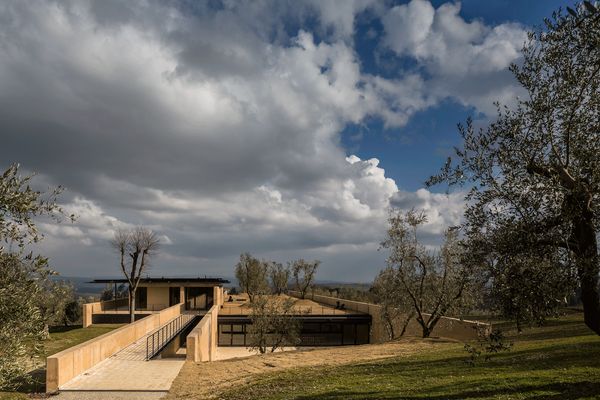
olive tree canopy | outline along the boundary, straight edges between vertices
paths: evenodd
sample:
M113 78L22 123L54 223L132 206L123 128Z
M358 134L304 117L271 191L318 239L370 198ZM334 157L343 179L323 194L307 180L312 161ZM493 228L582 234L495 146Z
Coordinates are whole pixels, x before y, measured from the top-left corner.
M254 257L249 253L244 253L240 255L240 259L235 268L235 276L239 283L242 292L247 293L251 302L254 302L255 296L268 293L269 289L268 275L269 271L269 263L258 259Z
M431 178L428 183L468 184L465 230L470 244L469 252L489 267L493 280L493 288L500 307L505 313L520 320L540 320L556 311L577 286L580 290L586 325L600 335L600 316L598 235L600 227L600 11L589 2L583 2L576 10L558 11L539 28L531 33L523 49L522 65L511 65L511 71L527 93L527 98L518 99L516 107L498 106L498 118L486 128L476 129L471 120L459 128L463 144L439 175Z
M49 269L47 258L31 253L32 245L43 238L35 223L35 219L45 217L60 221L65 214L56 201L63 188L58 187L46 193L34 190L30 185L33 175L22 176L19 172L19 164L12 164L0 176L0 390L11 390L28 379L27 371L33 357L42 351L42 340L48 335L47 325L65 309L46 307L50 299L59 296L53 289L56 285L49 280L49 276L55 273Z

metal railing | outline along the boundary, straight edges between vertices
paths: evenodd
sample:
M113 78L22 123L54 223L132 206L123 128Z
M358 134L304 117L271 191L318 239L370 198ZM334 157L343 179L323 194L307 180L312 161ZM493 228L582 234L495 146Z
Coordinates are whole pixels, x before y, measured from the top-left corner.
M351 310L336 308L333 306L294 306L295 313L302 315L338 315L357 314L358 312ZM235 306L231 306L229 307L225 306L219 310L219 315L250 315L252 311L250 307L242 306L243 307Z
M170 321L147 337L146 342L146 362L152 358L166 347L166 345L193 321L197 316L193 314L182 314Z

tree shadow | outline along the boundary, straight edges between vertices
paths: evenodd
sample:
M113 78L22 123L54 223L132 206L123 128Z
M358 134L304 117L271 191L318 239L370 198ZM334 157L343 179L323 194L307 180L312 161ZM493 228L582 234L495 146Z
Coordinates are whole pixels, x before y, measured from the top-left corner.
M45 393L46 389L46 368L47 367L43 366L27 373L26 377L23 378L16 389L15 392L30 394L33 393Z
M77 329L81 329L83 325L70 325L66 326L62 325L64 326L55 326L49 327L49 332L50 334L55 333L61 333L66 332Z
M508 388L501 388L490 390L465 390L461 391L452 386L445 386L433 388L434 392L454 392L454 394L432 395L425 394L421 395L411 395L405 396L389 391L332 391L325 393L293 397L296 400L332 400L357 399L385 399L408 400L453 400L487 398L502 395L511 395L532 393L527 398L533 400L576 400L593 396L597 396L600 392L600 382L580 381L581 382L557 383L538 385L524 385ZM551 394L541 394L537 395L532 392L555 392Z

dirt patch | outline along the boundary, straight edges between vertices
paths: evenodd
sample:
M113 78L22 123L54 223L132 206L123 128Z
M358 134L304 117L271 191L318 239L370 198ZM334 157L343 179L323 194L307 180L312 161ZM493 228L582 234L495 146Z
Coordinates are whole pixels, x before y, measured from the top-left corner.
M186 362L172 386L166 399L212 399L219 398L219 393L228 388L246 383L258 375L302 367L339 365L385 358L410 355L420 351L428 350L445 343L455 343L444 340L430 339L407 338L402 340L388 343L356 346L335 347L267 354L262 356L253 356L245 358L203 363Z

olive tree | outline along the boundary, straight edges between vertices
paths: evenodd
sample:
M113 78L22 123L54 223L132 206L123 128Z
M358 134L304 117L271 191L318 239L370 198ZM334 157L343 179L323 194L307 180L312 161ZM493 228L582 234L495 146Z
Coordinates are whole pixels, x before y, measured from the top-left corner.
M257 295L251 305L251 312L249 316L251 323L248 328L248 346L253 349L258 350L262 355L268 351L273 352L277 349L287 346L296 346L300 341L299 336L301 323L295 314L295 299L288 297Z
M65 214L57 203L57 199L63 188L59 187L47 193L34 190L31 186L32 175L20 176L18 164L13 164L0 175L0 390L10 390L27 378L26 371L31 359L40 353L42 341L47 335L47 322L54 316L50 313L43 313L40 306L45 298L50 295L46 287L53 272L49 268L47 259L30 251L33 245L43 238L35 223L36 218L49 218L59 222Z
M288 288L288 285L291 273L289 268L285 268L281 263L272 262L269 267L269 273L272 289L275 294L280 295L286 292Z
M291 271L295 282L296 288L300 293L301 298L304 299L307 292L314 282L314 278L318 267L320 265L320 261L315 260L315 261L310 262L303 259L299 259L289 263L289 268Z
M155 255L160 245L160 241L156 233L151 230L144 227L139 227L131 229L120 229L115 232L112 244L119 254L120 268L126 279L128 284L130 322L135 322L135 296L142 274L148 270L150 258Z
M240 255L240 259L235 268L235 275L239 283L242 292L246 292L249 296L250 302L253 302L256 295L265 294L269 292L269 285L268 280L269 266L267 262L264 262L252 256L248 253L244 253Z
M423 337L429 337L441 317L448 315L456 315L471 307L479 283L477 271L462 259L464 254L459 242L457 229L448 229L445 234L445 240L440 250L436 252L427 249L418 239L417 229L427 221L425 213L412 210L405 213L393 209L390 214L387 237L382 243L382 247L389 250L388 267L395 269L395 281L398 285L396 292L399 299L399 307L409 302L422 331Z
M415 316L415 311L411 299L405 293L399 280L397 270L393 267L390 266L380 271L376 277L370 290L374 294L376 303L381 306L381 317L389 339L394 339L399 336L403 336L410 321ZM399 320L403 320L399 333L396 328Z
M430 185L446 182L450 185L467 185L464 231L469 241L469 253L479 257L480 264L488 266L499 310L519 321L543 321L544 317L555 314L575 288L581 291L585 324L600 336L600 302L599 285L600 263L598 240L600 229L600 9L586 1L574 10L569 8L567 13L559 10L540 27L530 33L522 51L522 64L513 64L510 69L527 94L512 107L498 105L498 115L494 122L482 128L476 128L470 119L459 128L463 143L439 174L428 180Z

